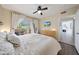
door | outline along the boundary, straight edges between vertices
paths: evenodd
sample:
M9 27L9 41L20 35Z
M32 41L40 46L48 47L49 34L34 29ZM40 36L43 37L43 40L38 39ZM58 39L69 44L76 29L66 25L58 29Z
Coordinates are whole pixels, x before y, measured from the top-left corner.
M61 42L68 43L66 44L74 45L73 30L73 19L71 18L66 18L68 19L63 19L61 22L60 31L61 35L60 33L61 38L60 36L61 39Z

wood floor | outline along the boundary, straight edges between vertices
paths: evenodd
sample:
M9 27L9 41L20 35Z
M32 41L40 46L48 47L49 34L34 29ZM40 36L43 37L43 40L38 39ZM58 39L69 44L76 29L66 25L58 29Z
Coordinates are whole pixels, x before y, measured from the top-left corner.
M75 47L71 45L61 42L59 42L62 48L61 52L60 50L58 54L59 55L78 55L78 53Z

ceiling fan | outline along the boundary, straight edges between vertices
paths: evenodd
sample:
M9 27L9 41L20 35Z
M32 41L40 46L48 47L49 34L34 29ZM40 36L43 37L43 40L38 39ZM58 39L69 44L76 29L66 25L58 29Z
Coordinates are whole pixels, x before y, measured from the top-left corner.
M44 10L48 10L48 7L43 8L40 6L38 6L37 11L33 12L33 14L37 13L37 12L41 15L43 15L42 11Z

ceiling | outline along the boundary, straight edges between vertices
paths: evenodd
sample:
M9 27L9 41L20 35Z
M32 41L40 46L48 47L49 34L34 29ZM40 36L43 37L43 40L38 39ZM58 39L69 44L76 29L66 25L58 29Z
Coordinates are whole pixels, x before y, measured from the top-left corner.
M77 6L76 4L3 4L2 7L6 8L10 10L11 10L22 13L28 16L31 16L37 18L42 18L52 16L58 13L60 13L60 12L71 8ZM48 7L48 10L43 11L43 15L37 14L39 13L34 14L32 13L38 9L36 8L40 5L41 5L43 9L43 7Z

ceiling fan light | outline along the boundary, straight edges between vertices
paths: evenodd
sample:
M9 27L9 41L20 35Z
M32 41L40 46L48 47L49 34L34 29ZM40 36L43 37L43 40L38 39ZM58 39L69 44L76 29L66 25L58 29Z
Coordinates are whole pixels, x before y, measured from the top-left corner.
M38 13L39 14L43 12L39 10Z

